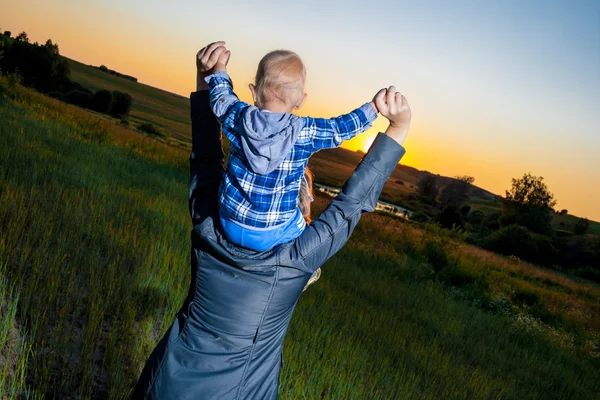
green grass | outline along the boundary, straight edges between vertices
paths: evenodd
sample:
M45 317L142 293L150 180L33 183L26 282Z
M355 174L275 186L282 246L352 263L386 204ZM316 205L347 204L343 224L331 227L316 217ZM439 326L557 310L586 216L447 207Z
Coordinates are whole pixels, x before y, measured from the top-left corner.
M187 151L159 142L104 118L16 86L0 96L0 253L2 282L20 288L18 299L11 295L18 312L7 319L27 335L31 350L26 357L29 395L62 398L69 395L79 398L127 398L151 349L171 323L189 287L189 243ZM323 277L301 296L285 344L280 393L282 399L594 399L600 390L600 289L598 285L487 252L459 241L458 236L428 225L423 229L380 214L365 215L348 244L323 267ZM317 197L315 214L326 206L326 198Z
M561 215L555 214L552 223L553 228L573 232L579 217L569 214L565 215ZM590 225L588 233L595 234L600 234L600 223L595 221L590 221Z
M20 396L27 393L25 384L28 358L31 347L30 343L25 340L23 332L19 332L17 318L17 311L19 299L19 294L17 290L4 276L4 264L0 259L0 392L3 396L2 399L16 399Z
M143 84L130 81L85 65L74 60L67 59L71 73L72 80L94 91L102 89L122 91L131 94L133 102L130 120L136 125L143 123L151 123L161 128L162 132L167 132L171 142L186 147L191 143L191 125L189 113L189 99L178 95L157 89Z

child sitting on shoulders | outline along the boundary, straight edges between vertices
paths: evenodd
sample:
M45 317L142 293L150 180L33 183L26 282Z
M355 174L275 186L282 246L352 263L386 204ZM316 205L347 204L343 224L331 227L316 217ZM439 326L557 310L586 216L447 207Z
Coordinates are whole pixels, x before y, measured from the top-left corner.
M223 229L228 239L237 245L261 252L290 241L300 236L306 226L305 218L298 206L298 199L310 155L322 149L337 147L343 142L368 129L377 117L378 112L373 101L367 103L347 114L330 119L295 116L292 112L302 107L307 95L304 91L306 69L300 57L292 51L276 50L265 55L259 63L254 84L249 84L254 102L253 106L239 100L233 91L232 82L226 71L226 65L230 52L224 49L221 54L212 74L205 78L210 90L210 99L212 110L222 126L222 131L230 141L229 155L224 177L219 190L220 218Z

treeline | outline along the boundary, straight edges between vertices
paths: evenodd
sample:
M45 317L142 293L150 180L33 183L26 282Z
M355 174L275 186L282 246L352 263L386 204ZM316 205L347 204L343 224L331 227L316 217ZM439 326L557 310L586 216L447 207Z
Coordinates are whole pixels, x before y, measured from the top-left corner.
M99 70L116 76L122 78L129 80L133 82L137 82L139 80L133 76L122 74L114 70L110 69L103 65L102 65L98 67L95 66L93 67Z
M71 80L69 66L66 59L60 56L58 44L54 43L49 38L44 45L30 42L27 34L23 32L13 38L10 31L5 31L0 37L0 71L11 76L22 84L65 102L102 113L105 113L117 118L125 118L129 114L132 104L132 99L129 94L118 91L101 90L94 92Z
M567 215L567 210L554 211L556 201L542 178L526 173L521 178L513 179L511 188L505 192L505 197L496 199L501 205L497 211L485 213L480 210L476 210L471 206L472 176L457 177L441 189L439 177L429 174L419 178L416 191L411 195L413 201L417 199L428 207L429 212L415 214L413 219L424 222L433 221L448 229L454 229L465 232L467 241L482 247L502 254L515 256L521 259L539 264L567 270L586 278L600 281L600 235L589 234L590 221L585 218L578 218L569 231L562 221L558 230L553 227L552 222L556 215Z

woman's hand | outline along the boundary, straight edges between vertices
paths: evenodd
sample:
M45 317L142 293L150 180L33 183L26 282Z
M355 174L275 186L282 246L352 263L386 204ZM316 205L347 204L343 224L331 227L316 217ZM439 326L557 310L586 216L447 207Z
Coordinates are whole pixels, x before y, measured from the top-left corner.
M226 67L230 57L231 52L224 47L225 41L219 41L210 44L201 49L196 55L197 77L197 91L204 90L209 90L208 84L205 82L204 78L214 72L219 70L226 71Z
M390 86L386 92L381 91L377 93L374 100L377 108L381 114L388 119L390 123L385 133L400 144L402 144L408 132L412 115L409 105L405 97L398 92L394 86Z

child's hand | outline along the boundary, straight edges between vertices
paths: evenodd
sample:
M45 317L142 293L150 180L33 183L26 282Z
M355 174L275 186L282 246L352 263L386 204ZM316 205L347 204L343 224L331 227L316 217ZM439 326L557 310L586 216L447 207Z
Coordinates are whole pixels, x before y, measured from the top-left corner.
M380 90L375 97L376 106L380 113L389 120L392 127L402 127L410 124L411 116L411 111L406 98L396 91L395 86L390 86L384 94L384 89Z

